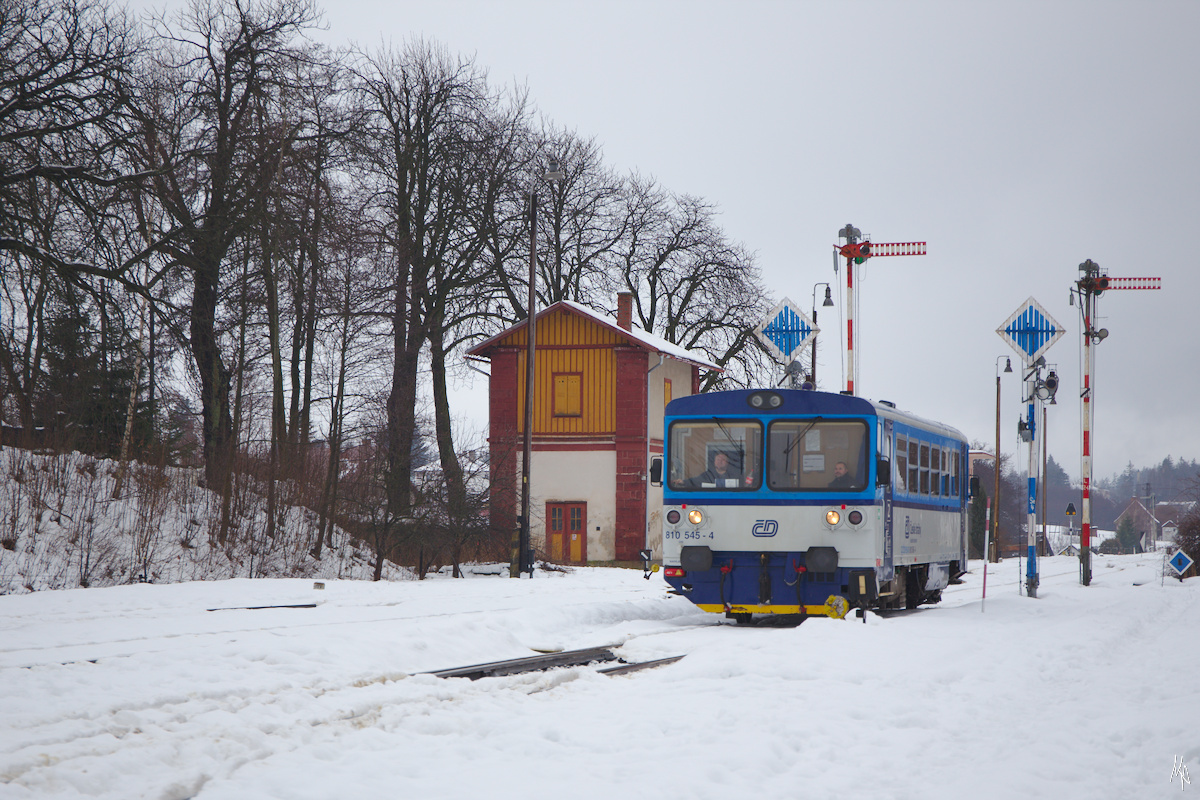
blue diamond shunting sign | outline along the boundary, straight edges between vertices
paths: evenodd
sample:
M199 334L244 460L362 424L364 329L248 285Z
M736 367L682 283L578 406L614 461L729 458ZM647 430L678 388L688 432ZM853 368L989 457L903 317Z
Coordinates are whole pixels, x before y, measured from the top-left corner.
M811 319L788 299L784 298L768 315L765 321L754 332L771 353L784 363L792 361L796 355L819 331Z
M1177 574L1181 575L1189 569L1194 562L1192 558L1180 549L1167 563L1174 569Z
M1063 328L1031 296L996 332L1020 354L1027 365L1035 361L1055 342L1065 334Z

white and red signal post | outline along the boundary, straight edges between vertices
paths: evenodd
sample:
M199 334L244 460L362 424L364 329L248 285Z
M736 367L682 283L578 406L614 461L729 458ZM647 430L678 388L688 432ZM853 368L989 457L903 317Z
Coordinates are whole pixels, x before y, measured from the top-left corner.
M1091 576L1090 557L1091 515L1090 489L1092 472L1092 434L1094 407L1092 376L1094 369L1094 346L1108 336L1107 329L1095 329L1097 298L1106 290L1157 290L1161 288L1161 277L1110 277L1092 260L1088 259L1078 266L1081 274L1072 291L1072 303L1077 293L1083 326L1084 346L1081 428L1082 426L1082 457L1081 461L1082 487L1080 554L1080 580L1083 585L1089 585Z
M846 301L847 339L846 343L847 351L846 391L852 396L855 392L855 381L854 294L853 268L855 264L863 264L868 258L887 256L913 256L926 254L926 242L882 243L873 243L863 237L860 230L848 223L837 235L847 243L843 245L833 245L837 254L846 259L847 296Z

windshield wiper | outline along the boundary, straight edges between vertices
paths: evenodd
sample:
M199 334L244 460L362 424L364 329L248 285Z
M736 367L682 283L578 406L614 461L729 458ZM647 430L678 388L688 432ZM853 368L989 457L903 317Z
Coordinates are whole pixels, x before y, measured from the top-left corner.
M789 458L791 452L800 442L806 433L810 431L818 422L823 420L823 416L817 416L812 421L805 429L798 434L796 440L791 444L786 447L784 452L785 458Z
M726 437L729 442L734 445L739 457L739 464L740 468L744 469L745 454L742 446L731 434L718 417L714 416L711 418L719 427L721 431Z

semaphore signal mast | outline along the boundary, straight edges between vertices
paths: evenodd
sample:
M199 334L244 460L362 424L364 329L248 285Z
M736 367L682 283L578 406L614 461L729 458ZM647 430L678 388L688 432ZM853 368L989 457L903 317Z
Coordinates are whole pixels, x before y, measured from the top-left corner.
M922 255L926 255L926 242L886 243L873 243L868 240L859 241L863 238L860 230L848 223L844 228L839 231L838 236L846 241L846 245L835 245L835 272L836 270L836 255L846 258L847 295L846 299L847 331L847 359L846 392L853 396L855 375L854 348L854 296L853 265L862 264L870 257Z
M1092 454L1093 390L1091 376L1094 370L1094 346L1108 336L1107 328L1095 329L1097 297L1106 290L1157 290L1161 288L1161 278L1116 278L1108 276L1096 263L1089 259L1079 265L1081 275L1071 293L1072 306L1078 293L1080 301L1079 305L1083 326L1084 348L1084 371L1082 393L1083 411L1081 415L1082 437L1082 499L1080 555L1080 577L1082 585L1090 585L1091 572L1090 563L1091 507L1090 500L1090 489L1092 469Z

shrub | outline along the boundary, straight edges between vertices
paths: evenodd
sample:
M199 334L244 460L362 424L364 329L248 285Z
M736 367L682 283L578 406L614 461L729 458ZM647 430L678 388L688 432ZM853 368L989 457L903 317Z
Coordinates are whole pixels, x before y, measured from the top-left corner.
M1193 510L1181 519L1175 539L1180 548L1195 561L1200 561L1200 511ZM1196 565L1194 565L1185 573L1185 577L1193 577L1197 575Z

